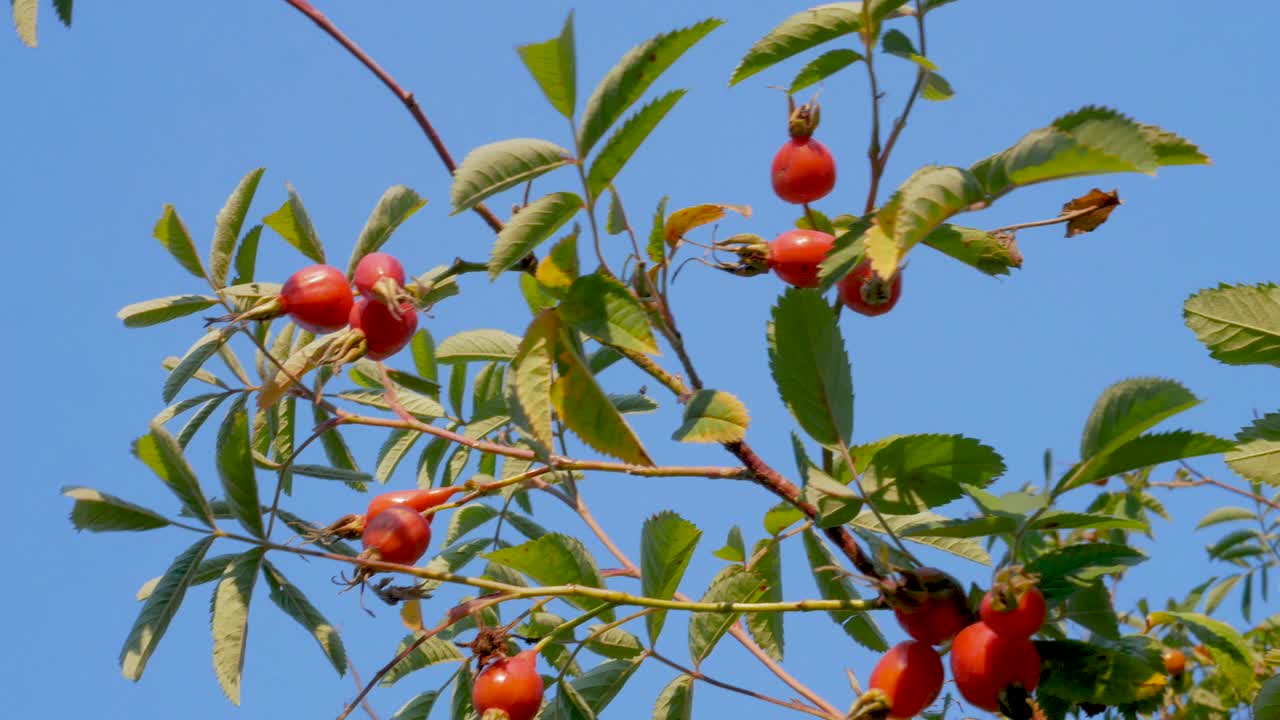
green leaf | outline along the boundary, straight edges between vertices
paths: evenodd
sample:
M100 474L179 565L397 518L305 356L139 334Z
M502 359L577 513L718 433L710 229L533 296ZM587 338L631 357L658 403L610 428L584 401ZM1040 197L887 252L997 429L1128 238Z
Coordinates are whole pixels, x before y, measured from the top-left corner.
M193 587L209 583L221 578L227 565L236 558L237 554L225 554L204 559L197 568L189 585ZM135 595L135 599L140 602L146 601L155 591L163 577L159 576L148 581L141 586Z
M680 89L668 93L650 102L634 114L611 136L597 155L590 168L587 181L590 197L598 198L649 135L687 91Z
M64 486L60 492L75 501L70 517L73 525L79 531L103 532L120 531L144 531L167 526L171 524L168 519L156 512L121 499L86 487Z
M1184 305L1184 319L1187 325L1208 348L1212 357L1224 363L1234 365L1259 364L1280 365L1280 287L1268 283L1251 286L1237 285L1222 285L1214 289L1203 290L1189 298Z
M1004 473L1006 467L1000 455L991 448L974 439L956 435L912 435L892 439L874 452L869 463L875 478L874 490L870 493L872 500L883 513L908 514L939 506L960 498L965 494L964 486L985 487Z
M735 525L729 529L725 546L712 553L715 557L733 563L743 563L746 559L746 549L741 530L739 526Z
M378 251L400 225L425 205L427 201L409 188L402 185L396 185L388 189L380 199L368 219L358 238L348 265L347 274L348 278L352 277L356 266L365 255Z
M819 265L819 292L826 293L865 258L865 235L872 226L870 222L859 219L853 222L846 231L836 233L834 245Z
M665 511L649 517L643 525L641 540L641 587L643 596L666 600L671 599L677 590L702 534L698 528L672 511ZM666 611L656 610L645 617L650 643L656 643L665 621Z
M1147 556L1141 552L1125 545L1108 543L1086 543L1051 549L1026 565L1027 572L1039 575L1041 590L1050 601L1066 597L1108 575L1120 573L1146 560Z
M391 668L381 681L382 687L390 687L410 673L438 664L463 661L464 657L454 644L438 636L434 636L427 639L411 653ZM415 636L410 635L401 642L397 654L406 650L415 640Z
M596 720L596 716L580 693L562 677L556 685L557 691L555 696L551 698L544 712L539 716L546 720ZM500 718L502 713L492 713L495 717Z
M236 252L233 264L235 272L230 284L233 286L251 283L255 274L257 257L263 225L254 225L243 237Z
M1043 670L1037 693L1078 702L1089 702L1112 705L1123 705L1137 701L1155 670L1153 664L1160 664L1158 652L1140 653L1130 645L1072 640L1036 641L1036 647L1041 657Z
M413 697L392 716L390 720L427 720L439 695L438 691L425 691Z
M453 694L451 700L451 713L450 717L459 720L470 720L475 716L472 697L474 679L472 673L470 663L464 663L454 682Z
M492 545L492 538L481 537L472 539L447 548L427 564L426 568L434 572L456 572L465 566L481 554L484 550ZM442 581L424 581L419 585L424 591L431 592L442 585Z
M226 500L234 516L250 535L261 538L265 536L253 459L250 446L249 420L243 395L231 409L222 424L217 439L217 466Z
M736 67L730 80L730 86L811 48L836 38L862 30L862 2L835 2L799 12L789 17L752 46Z
M531 323L511 363L511 372L507 373L504 397L514 425L541 458L548 459L553 447L551 390L555 345L559 336L559 321L554 311L545 311Z
M1087 459L1106 454L1133 440L1165 419L1197 405L1200 401L1179 382L1158 378L1135 378L1116 383L1105 390L1096 403L1086 423L1081 443L1081 459Z
M1231 441L1200 433L1184 431L1141 435L1107 453L1083 465L1071 475L1072 479L1059 490L1064 490L1082 486L1097 480L1182 459L1226 452L1235 446Z
M670 197L664 196L659 202L655 210L652 227L646 250L647 255L651 262L658 264L666 263L666 244L664 231L666 222L666 206Z
M572 118L576 102L576 65L573 14L570 10L559 36L543 42L524 45L517 48L519 55L552 106L566 118Z
M767 589L766 581L758 574L746 571L736 564L721 569L700 601L719 603L745 603L757 601ZM738 620L740 613L692 613L689 618L689 644L690 656L695 666L705 660L719 641Z
M186 384L201 368L206 361L216 353L229 337L232 331L228 328L212 329L193 344L169 374L162 387L162 397L166 403L171 402Z
M1226 453L1225 460L1232 470L1251 481L1280 486L1280 413L1270 413L1255 421L1237 435L1237 444L1233 449Z
M197 278L205 279L205 271L190 233L172 205L165 205L161 217L154 226L153 235L165 248L181 266Z
M794 94L823 80L856 62L864 59L860 53L847 49L837 49L823 53L805 66L795 77L790 86L789 93Z
M1255 520L1257 516L1255 511L1241 507L1227 506L1217 508L1206 514L1195 527L1199 529L1226 522Z
M346 483L354 489L365 489L356 487L375 480L371 475L355 470L320 465L295 463L291 467L293 474L320 479L337 480Z
M209 265L209 278L215 288L225 287L237 240L239 237L252 200L265 169L258 168L245 175L217 215Z
M882 36L882 49L885 53L905 59L918 65L922 70L929 71L937 70L937 66L919 53L910 39L906 34L898 30L891 30Z
M884 516L885 521L894 532L905 539L932 547L984 565L990 565L992 561L989 553L984 550L981 544L969 539L931 536L918 536L910 535L910 528L922 525L931 526L944 518L934 513L928 511L912 515ZM868 510L864 510L849 523L855 527L877 533L884 533L884 529L879 520Z
M208 419L229 396L228 394L218 394L203 404L200 408L183 426L179 432L177 439L179 446L185 449L194 436Z
M218 303L217 298L200 295L182 295L161 298L129 305L117 312L117 317L123 321L125 326L132 328L152 326L202 311Z
M461 332L446 339L439 344L436 350L436 360L441 363L452 363L494 360L503 361L511 360L516 354L521 341L519 337L500 330L480 329Z
M592 712L599 715L617 695L640 666L641 661L619 658L600 664L580 677L572 681L571 685ZM641 650L637 644L637 653Z
M629 393L623 394L609 393L609 400L621 414L646 414L656 411L659 407L658 403L646 394L638 393Z
M651 720L692 720L692 700L694 685L694 679L689 675L680 675L663 688L656 701Z
M457 214L473 208L487 198L499 192L533 180L553 170L573 163L574 159L570 151L554 143L534 138L517 138L498 142L478 147L466 156L455 173L451 193L453 207L452 214Z
M246 647L250 601L259 571L263 564L264 548L253 548L238 556L228 564L214 592L212 608L213 662L216 676L225 694L233 704L239 705L242 674Z
M581 276L571 284L559 308L559 316L571 327L605 344L642 353L657 354L658 348L648 322L644 307L618 279L596 273Z
M849 442L853 427L853 393L851 369L844 341L834 316L820 294L812 290L790 289L781 298L773 310L768 332L768 345L771 371L783 401L804 431L824 446L834 447Z
M378 483L385 484L389 479L405 456L409 453L416 442L423 435L419 431L407 429L397 429L390 432L379 451L373 476Z
M887 278L895 272L908 252L949 218L984 201L982 187L970 172L957 167L925 166L911 175L877 213L878 225L867 232L865 241L867 253L877 273Z
M53 4L57 15L60 21L67 27L71 27L72 22L73 0L53 0Z
M763 579L767 586L766 592L760 596L760 602L780 602L784 601L782 577L781 544L768 539L762 539L756 543L752 557L758 556L752 570ZM744 619L751 635L767 654L778 662L784 658L785 636L784 613L752 613Z
M809 530L802 534L807 557L820 593L824 599L845 601L859 598L852 582L816 532ZM830 611L828 616L856 642L876 652L886 651L890 647L869 613L851 611Z
M652 465L652 461L636 434L597 382L578 354L561 342L557 347L561 375L551 385L551 401L565 425L588 445L597 451L633 464Z
M1208 647L1209 653L1218 669L1229 682L1229 686L1242 698L1248 697L1257 683L1253 670L1256 659L1245 638L1230 625L1199 613L1162 611L1149 614L1149 622L1156 625L1177 622L1191 632L1197 639Z
M1010 269L1022 267L1023 258L1012 238L1005 239L978 229L943 223L925 237L921 243L947 255L988 275L994 276L1009 275Z
M645 652L645 648L636 636L618 627L600 631L603 625L592 625L587 628L588 632L596 636L587 643L587 648L604 657L614 660L626 660L636 658Z
M638 100L659 76L685 52L723 22L717 19L708 19L689 27L656 36L633 48L606 74L586 103L579 132L578 146L584 157L610 127Z
M13 21L20 38L27 46L33 48L37 47L37 24L38 6L36 0L11 0Z
M976 163L971 169L992 200L1018 187L1050 180L1116 172L1138 172L1152 175L1161 164L1180 164L1191 160L1185 150L1185 141L1162 141L1159 129L1140 125L1124 115L1107 108L1089 106L1059 118L1049 126L1030 133L1012 147ZM1163 163L1155 148L1162 145L1170 149L1165 154L1169 161Z
M1140 131L1155 154L1158 162L1161 166L1184 165L1204 165L1211 164L1210 158L1206 155L1194 144L1175 134L1152 125L1139 124Z
M1064 619L1072 621L1100 637L1114 640L1119 638L1119 629L1118 620L1110 593L1106 586L1101 580L1097 580L1067 597Z
M699 390L686 403L682 425L673 434L673 439L682 442L723 443L739 441L745 437L750 418L747 408L733 395L723 391Z
M935 72L926 72L924 82L921 91L921 97L927 100L934 101L944 101L954 97L955 92L949 82L942 76Z
M493 507L483 504L473 503L456 509L451 516L444 541L445 546L451 545L471 531L498 517L501 513Z
M1206 594L1205 603L1205 613L1211 613L1215 612L1222 602L1230 592L1244 577L1240 575L1234 575L1226 578L1215 586Z
M326 262L323 245L300 198L291 184L287 184L288 198L280 208L263 219L264 223L275 231L302 254L315 262L322 264Z
M214 524L213 513L200 487L195 474L173 436L161 425L153 422L150 427L150 433L137 439L133 445L133 454L151 469L170 489L189 513L212 528Z
M1275 720L1280 719L1280 675L1276 675L1265 681L1262 685L1252 704L1253 720Z
M119 658L124 678L136 681L141 678L147 663L184 598L187 590L194 578L197 570L215 538L209 536L201 539L191 546L174 560L144 604L122 648Z
M571 232L556 242L545 258L539 261L536 271L536 278L543 291L558 299L562 299L564 294L579 275L579 260L577 246L580 229L576 223Z
M572 193L566 192L555 192L534 201L520 210L504 227L498 234L488 265L490 278L495 279L503 272L514 266L573 217L583 206L582 198Z
M595 562L583 544L575 538L557 533L553 533L519 545L491 552L484 556L488 560L516 569L543 585L576 584L596 588L605 587ZM565 601L583 610L593 610L605 604L603 600L581 597L566 597ZM612 621L614 615L610 609L598 614L603 620Z

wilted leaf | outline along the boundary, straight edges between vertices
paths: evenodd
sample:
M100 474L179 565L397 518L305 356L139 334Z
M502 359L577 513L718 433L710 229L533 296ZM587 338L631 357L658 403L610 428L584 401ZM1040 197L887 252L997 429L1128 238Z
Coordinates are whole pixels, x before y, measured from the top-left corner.
M1122 203L1118 196L1118 189L1107 193L1095 188L1085 195L1073 199L1063 205L1062 216L1075 215L1067 222L1066 238L1093 231L1107 220L1112 211Z

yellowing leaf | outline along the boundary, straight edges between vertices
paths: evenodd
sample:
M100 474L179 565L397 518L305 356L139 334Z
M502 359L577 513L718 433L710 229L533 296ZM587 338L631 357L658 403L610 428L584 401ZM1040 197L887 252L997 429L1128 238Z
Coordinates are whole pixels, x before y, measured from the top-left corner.
M747 218L751 216L752 211L750 206L742 205L718 204L702 204L674 211L667 219L664 228L664 237L668 244L674 246L686 233L695 228L716 222L723 218L728 210L736 212Z

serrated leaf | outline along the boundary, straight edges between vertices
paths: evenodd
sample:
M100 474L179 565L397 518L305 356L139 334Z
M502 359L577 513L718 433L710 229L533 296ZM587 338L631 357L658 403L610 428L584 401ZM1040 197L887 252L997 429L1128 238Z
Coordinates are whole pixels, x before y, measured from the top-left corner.
M200 564L213 542L214 537L206 537L199 540L176 558L166 571L140 611L120 653L120 661L123 677L136 681L141 678L150 657L166 631L171 620L180 606Z
M656 701L651 720L692 720L692 700L694 684L694 679L689 675L680 675L663 688Z
M1100 637L1114 640L1119 638L1119 629L1118 620L1110 593L1102 580L1096 580L1070 595L1066 601L1064 619L1072 621Z
M647 354L658 354L658 349L643 306L619 280L596 272L578 278L572 283L559 307L559 315L566 324L604 344Z
M536 279L543 290L554 297L562 298L575 279L579 277L579 261L577 243L580 231L579 226L575 224L574 228L565 236L556 242L545 258L539 261L536 271Z
M516 138L478 147L466 156L455 173L451 193L452 215L471 209L494 194L532 180L550 171L574 163L572 152L552 142L534 138Z
M1143 124L1139 124L1140 131L1156 156L1158 163L1162 166L1181 165L1204 165L1211 164L1210 158L1201 151L1199 147L1187 140L1159 127Z
M1085 459L1109 453L1129 442L1167 418L1193 407L1201 402L1179 382L1160 378L1134 378L1119 382L1107 388L1098 399L1086 423L1081 443L1080 458Z
M889 277L896 272L903 259L909 251L950 217L984 201L983 191L977 179L969 171L955 167L927 166L918 170L907 179L877 213L878 225L868 232L865 241L868 255L876 272L883 277Z
M511 363L511 371L507 373L504 397L514 425L538 455L544 459L549 458L553 445L551 392L555 346L559 337L559 321L554 311L545 311L528 327Z
M929 546L984 565L991 565L991 557L981 544L965 538L959 538L928 536L909 536L909 528L927 523L936 523L943 520L942 516L927 511L913 515L898 515L882 516L892 530L907 540ZM855 527L877 533L886 532L877 517L868 510L864 510L849 523Z
M646 253L651 262L659 265L666 262L666 248L664 232L665 228L666 208L669 198L665 195L659 202L655 210L649 239L646 249Z
M749 206L714 203L707 203L684 208L675 211L666 219L662 232L666 243L674 247L688 232L696 228L720 221L730 209L746 218L751 218L752 211Z
M126 327L134 328L151 326L200 312L218 303L217 298L200 295L182 295L161 298L132 304L118 311L117 317L123 321Z
M197 278L205 279L205 272L192 237L181 219L172 205L165 205L161 217L154 226L153 235L181 266Z
M820 294L812 290L789 289L774 306L768 332L768 346L771 372L783 401L803 430L822 445L832 447L849 442L853 427L853 393L851 369L843 338L833 315Z
M643 525L641 540L641 586L643 596L666 600L672 598L677 590L702 534L696 526L671 511L664 511L648 518ZM666 611L656 610L645 617L650 643L655 643L665 622Z
M288 197L280 208L263 219L264 224L274 230L291 245L309 259L322 264L326 262L323 245L300 198L291 184L287 184Z
M1280 486L1280 413L1270 413L1256 420L1237 435L1237 445L1225 454L1225 461L1231 469L1250 481L1266 483L1275 486Z
M1125 545L1106 543L1089 543L1072 545L1052 549L1042 554L1026 565L1026 571L1040 576L1040 588L1050 602L1065 597L1107 575L1123 572L1147 559L1146 554Z
M402 185L396 185L388 189L380 199L369 217L356 242L347 269L348 278L352 277L356 266L365 255L379 250L401 224L423 207L427 201L411 189Z
M790 86L789 93L794 94L823 80L858 61L863 60L863 55L852 50L843 48L825 52L807 64L795 77Z
M488 265L490 279L496 279L501 273L514 266L566 223L583 208L583 201L579 196L568 192L555 192L534 201L517 212L498 234Z
M427 691L417 694L407 702L392 716L390 720L427 720L439 695L437 691Z
M947 255L988 275L995 276L1008 275L1011 268L1022 268L1023 257L1012 237L1003 238L978 229L943 223L924 237L921 243Z
M265 169L257 168L244 176L217 215L209 263L209 279L215 288L225 287L236 244L239 237L252 200Z
M583 544L575 538L557 533L553 533L519 545L491 552L483 556L488 560L517 569L535 581L543 585L577 584L602 589L604 585L595 562ZM566 597L565 601L583 610L592 611L605 603L601 600L581 597ZM610 609L600 612L598 617L611 622L614 616Z
M605 393L578 354L562 342L557 344L557 359L562 371L551 386L551 400L563 423L588 445L597 451L634 464L649 465L653 463L637 435Z
M1231 441L1200 433L1184 431L1141 435L1086 463L1071 474L1071 481L1063 485L1059 491L1075 488L1097 480L1182 459L1226 452L1235 446Z
M212 510L200 487L195 474L173 436L162 425L152 422L149 434L141 437L134 442L133 454L151 469L170 489L190 514L212 528L214 521Z
M234 554L225 554L204 559L196 569L190 584L190 588L220 579L228 564L238 556ZM135 600L142 602L146 601L155 591L163 577L159 576L144 583L135 594Z
M627 393L623 394L609 393L609 400L621 414L645 414L653 412L659 408L659 404L648 395L640 393Z
M556 685L557 691L547 704L540 716L544 720L596 720L596 716L589 706L585 698L562 677ZM501 720L502 712L490 711L491 716L490 720Z
M759 556L751 570L763 579L768 589L760 597L760 602L780 602L784 600L782 578L781 544L768 539L757 541L752 557ZM751 635L766 653L776 661L784 660L785 636L784 613L754 613L746 616L745 623Z
M717 19L708 19L686 28L658 35L631 49L602 79L586 103L578 136L579 151L585 156L614 123L638 100L659 76L690 48L724 22Z
M71 27L72 23L73 4L73 0L53 0L53 4L57 15L60 21L67 27Z
M474 679L469 661L462 666L453 684L453 694L451 700L451 707L452 713L450 717L456 720L470 720L475 716L472 697Z
M225 497L233 515L250 535L261 538L265 536L253 459L250 446L249 420L243 395L228 413L219 431L216 448L217 466Z
M492 545L492 538L486 538L482 537L464 541L456 545L448 547L426 565L427 569L434 572L457 572L481 554L487 548ZM420 585L421 589L427 592L431 592L442 585L442 581L423 581Z
M201 368L206 361L216 353L229 337L231 331L225 328L211 330L191 346L166 378L162 388L162 396L165 402L172 402L185 385Z
M497 510L487 505L473 503L456 509L450 519L444 542L445 546L451 545L468 533L502 514Z
M756 602L767 589L767 584L763 577L753 572L748 572L735 564L722 569L712 581L701 602L739 603ZM689 644L690 656L695 666L705 660L719 641L738 620L740 613L692 613L689 618Z
M818 273L819 291L825 293L850 272L865 256L865 235L872 226L870 222L858 218L846 230L836 233L835 242L820 264Z
M496 360L504 361L514 358L521 340L518 336L500 330L480 329L461 332L446 339L439 344L436 350L436 361L443 363L451 363Z
M229 285L240 285L252 282L256 268L257 256L263 225L255 225L246 232L237 249L233 263L235 273Z
M1160 664L1158 650L1139 651L1137 646L1115 643L1056 640L1035 642L1044 666L1037 695L1068 699L1073 702L1088 702L1113 705L1124 705L1138 700L1146 682L1153 674L1153 664Z
M816 532L809 530L802 534L807 557L820 594L824 599L846 601L860 598L852 583L836 559L824 544ZM870 614L851 611L829 611L829 616L854 641L876 652L886 651L889 646Z
M572 10L566 18L560 35L547 41L519 46L517 52L552 106L566 118L572 119L576 102L576 66L573 15Z
M1280 365L1280 287L1270 283L1251 285L1222 285L1217 288L1203 290L1189 298L1184 305L1184 319L1187 325L1208 348L1212 357L1224 363L1234 365L1257 364Z
M1006 468L1002 458L994 449L974 439L956 435L912 435L892 439L874 452L869 461L870 468L874 471L875 485L870 491L871 499L882 512L908 514L939 506L960 498L965 494L964 486L985 487L1004 473Z
M723 391L701 390L693 394L686 404L682 424L673 434L673 440L683 442L722 443L735 442L744 438L750 421L749 413L745 405L733 395Z
M1140 125L1129 118L1109 108L1089 106L1056 119L1050 126L1031 132L1013 146L972 165L971 170L979 179L991 200L1019 187L1055 179L1119 172L1138 172L1152 175L1160 164L1177 164L1180 158L1185 160L1184 141L1168 143L1170 162L1162 163L1155 148L1163 144L1158 129Z
M374 478L377 482L385 484L403 459L422 435L419 431L407 429L395 429L387 437L379 451L375 467Z
M859 31L862 27L863 2L838 2L827 4L799 12L789 17L753 45L734 70L730 80L730 86L811 48L836 38Z
M1153 613L1147 617L1150 623L1158 625L1176 621L1188 630L1207 647L1212 658L1218 669L1230 683L1230 687L1242 698L1248 697L1257 683L1253 670L1256 659L1244 637L1232 627L1223 622L1198 613L1161 611Z
M688 91L682 89L670 92L650 102L626 120L623 124L607 141L592 163L588 174L587 183L591 198L598 198L636 151L666 115Z
M640 666L642 660L614 659L599 665L572 681L571 685L592 712L599 715L617 695Z
M102 532L119 531L143 531L168 526L171 522L159 513L90 488L70 486L62 487L61 493L75 501L70 517L73 526L80 531Z
M619 628L610 628L596 634L603 626L593 625L587 628L588 632L595 637L587 643L587 648L600 655L613 660L627 660L635 658L644 653L645 649L638 638L631 633Z
M389 670L380 683L384 687L390 687L408 674L436 664L463 661L465 656L450 642L438 636L434 636L427 639L411 653ZM401 642L397 654L407 649L416 640L415 636L409 635Z
M233 704L239 705L242 675L246 647L250 601L259 571L263 564L264 548L253 548L238 556L228 564L214 592L212 608L213 660L215 674L225 694Z

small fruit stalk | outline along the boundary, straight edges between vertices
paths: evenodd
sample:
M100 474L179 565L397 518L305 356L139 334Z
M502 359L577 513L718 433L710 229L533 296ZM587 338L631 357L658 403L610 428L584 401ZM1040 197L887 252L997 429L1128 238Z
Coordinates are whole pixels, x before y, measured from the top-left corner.
M788 122L789 139L776 153L771 166L771 178L774 191L784 201L797 204L808 204L824 197L833 190L836 180L836 170L834 158L825 145L812 137L820 118L820 109L816 100L796 107L793 100L788 96L789 117Z
M887 605L892 608L901 627L915 640L932 645L940 645L954 637L974 619L963 588L955 578L936 568L926 567L917 569L901 569L893 577L887 578L880 583L881 596Z

